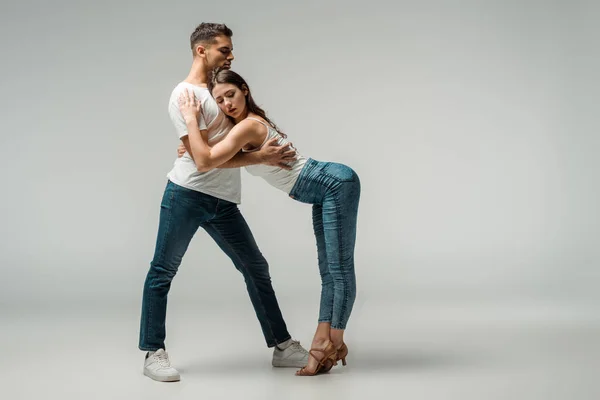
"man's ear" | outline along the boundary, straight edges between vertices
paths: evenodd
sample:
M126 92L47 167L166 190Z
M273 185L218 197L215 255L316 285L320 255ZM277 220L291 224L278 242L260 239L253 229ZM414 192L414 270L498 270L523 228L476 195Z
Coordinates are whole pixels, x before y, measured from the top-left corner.
M204 45L200 44L197 44L195 48L195 55L199 57L204 58L206 57L206 48Z

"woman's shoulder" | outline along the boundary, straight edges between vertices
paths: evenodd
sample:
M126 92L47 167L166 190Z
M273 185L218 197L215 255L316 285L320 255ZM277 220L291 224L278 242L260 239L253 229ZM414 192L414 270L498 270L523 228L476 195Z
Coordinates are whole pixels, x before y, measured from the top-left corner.
M237 124L243 126L244 130L259 132L264 132L265 128L269 129L268 128L268 124L262 118L253 116L248 116Z
M256 140L264 135L266 130L267 130L265 126L258 121L251 118L252 117L248 117L243 120L237 123L236 126L239 135L241 135L251 140Z

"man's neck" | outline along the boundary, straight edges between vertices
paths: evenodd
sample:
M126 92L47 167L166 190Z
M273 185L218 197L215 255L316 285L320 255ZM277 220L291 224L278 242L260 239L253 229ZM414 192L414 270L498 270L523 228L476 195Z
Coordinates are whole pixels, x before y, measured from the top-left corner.
M198 59L194 59L193 63L189 73L187 77L184 81L198 86L206 86L208 82L208 72L205 65Z

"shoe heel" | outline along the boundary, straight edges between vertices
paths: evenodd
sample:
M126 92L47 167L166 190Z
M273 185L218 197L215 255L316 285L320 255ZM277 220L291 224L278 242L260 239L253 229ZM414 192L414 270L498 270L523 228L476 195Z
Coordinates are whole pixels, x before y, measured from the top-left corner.
M342 343L342 344L338 350L337 349L336 363L337 365L337 361L341 360L342 361L342 365L345 366L347 365L346 358L346 357L348 354L348 348L345 343Z

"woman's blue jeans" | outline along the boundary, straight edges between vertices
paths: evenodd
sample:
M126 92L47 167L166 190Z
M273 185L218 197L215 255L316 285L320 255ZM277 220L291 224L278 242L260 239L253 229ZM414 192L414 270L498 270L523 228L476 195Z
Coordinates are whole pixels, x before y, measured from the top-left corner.
M358 175L349 167L338 163L324 162L309 159L303 169L289 196L298 201L313 205L313 224L318 253L318 261L322 283L319 322L330 322L333 329L345 329L352 310L356 294L356 283L354 265L354 253L356 234L358 208L361 188Z

